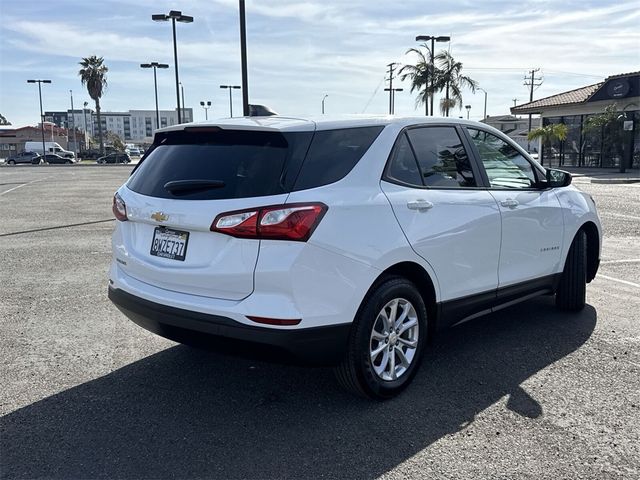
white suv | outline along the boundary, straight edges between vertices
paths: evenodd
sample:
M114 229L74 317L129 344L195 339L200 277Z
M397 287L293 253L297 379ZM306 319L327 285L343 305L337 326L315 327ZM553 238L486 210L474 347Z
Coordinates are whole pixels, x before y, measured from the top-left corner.
M570 186L571 175L558 170L545 170L501 132L477 122L438 118L357 117L313 120L273 116L226 119L217 122L174 126L156 132L154 143L114 198L113 211L118 220L113 236L113 260L110 270L109 297L132 321L157 334L182 341L194 336L210 338L213 342L277 347L309 362L335 365L338 381L352 391L373 398L388 398L402 390L415 375L428 339L435 331L541 294L555 294L559 308L578 311L585 305L585 284L595 277L599 263L602 231L592 197Z

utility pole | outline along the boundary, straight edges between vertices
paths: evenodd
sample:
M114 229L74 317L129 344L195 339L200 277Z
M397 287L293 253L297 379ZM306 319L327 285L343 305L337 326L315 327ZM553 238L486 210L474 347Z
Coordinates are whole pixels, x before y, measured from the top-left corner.
M393 62L389 64L388 63L389 71L389 88L384 90L389 92L389 115L393 114L393 97L394 91L393 87L394 69L397 64L397 63Z
M518 99L517 98L513 98L512 100L513 102L513 106L515 107L517 103Z
M527 75L524 79L524 85L530 87L530 95L529 102L533 102L533 97L534 87L538 87L542 85L543 81L542 77L535 77L535 73L541 69L537 68L529 71ZM528 133L532 132L531 131L532 121L532 115L533 114L529 113L528 118ZM530 151L530 143L528 140L528 146L527 150Z

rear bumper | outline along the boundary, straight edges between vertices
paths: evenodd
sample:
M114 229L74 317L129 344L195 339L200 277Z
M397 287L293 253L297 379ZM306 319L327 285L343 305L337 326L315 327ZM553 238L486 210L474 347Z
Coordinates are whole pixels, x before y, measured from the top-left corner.
M229 352L225 347L225 339L233 339L234 343L232 351L241 355L256 356L268 360L280 360L292 358L307 364L320 365L334 365L340 362L346 352L351 323L327 326L297 329L279 329L246 325L226 317L202 313L163 305L143 299L119 289L109 286L108 297L128 318L138 325L161 336L181 342L190 343L195 340L200 344L210 345Z

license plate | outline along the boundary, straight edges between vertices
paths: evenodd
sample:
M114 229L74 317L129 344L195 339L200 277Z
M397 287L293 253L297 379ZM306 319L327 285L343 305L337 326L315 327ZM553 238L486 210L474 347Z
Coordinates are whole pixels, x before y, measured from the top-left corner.
M164 227L155 227L150 254L159 257L175 260L184 261L186 255L189 232L175 230Z

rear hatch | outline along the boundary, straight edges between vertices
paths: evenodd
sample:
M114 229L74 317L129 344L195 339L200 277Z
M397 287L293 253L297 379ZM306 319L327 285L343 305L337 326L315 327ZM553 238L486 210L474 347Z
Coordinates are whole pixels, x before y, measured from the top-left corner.
M243 130L236 127L188 127L184 130L163 132L157 134L152 148L119 193L126 206L127 221L119 222L123 245L115 245L116 257L120 248L127 261L118 263L126 274L140 281L172 291L215 298L240 300L253 292L253 275L258 256L260 240L239 238L210 231L212 223L219 214L260 206L285 203L303 161L313 133L313 123L307 123L300 128L307 131L285 132L274 130Z

